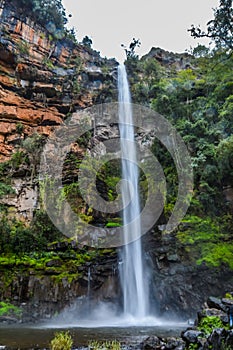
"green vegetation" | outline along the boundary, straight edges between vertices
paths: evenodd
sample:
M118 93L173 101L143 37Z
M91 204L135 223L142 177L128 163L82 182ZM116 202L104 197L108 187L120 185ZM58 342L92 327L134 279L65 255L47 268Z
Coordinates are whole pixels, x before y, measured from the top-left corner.
M187 215L177 230L176 235L181 247L185 249L187 256L198 264L219 267L223 264L233 269L233 244L232 237L233 231L232 222L233 218L232 203L226 196L226 191L233 188L233 129L232 116L233 112L232 49L229 39L229 19L232 15L231 0L221 0L219 9L215 10L215 19L208 24L207 33L203 33L192 27L191 34L196 37L205 35L212 38L216 45L212 50L200 44L192 50L192 55L174 56L157 59L156 53L140 59L135 51L140 45L140 41L134 38L128 47L122 46L126 54L126 64L129 75L133 102L142 104L162 114L179 132L186 144L191 156L194 173L194 195ZM73 249L70 241L62 236L43 211L43 198L41 199L41 211L35 211L32 223L28 226L18 220L6 216L8 208L5 207L0 219L0 247L1 253L0 266L15 269L34 269L38 275L46 271L59 281L65 276L70 280L79 277L78 267L99 257L104 252L78 248ZM108 162L99 168L97 159L93 159L93 170L82 158L82 153L91 143L93 133L89 131L78 139L73 151L67 154L63 169L63 185L55 204L57 210L62 210L67 200L73 212L79 215L83 221L109 228L121 226L121 213L107 214L87 206L81 195L79 185L79 171L87 172L87 177L94 172L96 176L96 182L86 189L86 196L91 195L92 186L96 186L101 197L108 202L114 201L118 195L117 186L121 177L121 163L115 160ZM31 174L31 179L35 181L41 152L45 139L36 132L27 138L24 134L24 125L18 123L15 130L23 139L8 162L0 163L0 197L14 193L11 180L16 173ZM28 13L49 31L49 39L54 42L65 34L66 19L61 0L9 0ZM167 184L167 199L162 217L168 219L176 201L178 186L178 177L172 157L161 142L154 140L151 150L162 166ZM75 74L67 78L73 94L82 94L81 86L77 77L84 68L84 63L81 58L69 58L76 67ZM145 174L141 174L140 183L140 193L142 201L146 200L148 184ZM106 77L109 72L107 62L103 61L102 71ZM92 43L90 38L84 37L83 44L90 48ZM52 62L49 58L42 61L47 67L53 68ZM27 54L27 43L21 43L21 53ZM52 249L57 243L64 244L64 249ZM41 184L42 197L46 191L46 187Z
M233 299L233 295L230 293L226 293L225 296L225 298L233 300L231 299Z
M215 43L217 48L233 49L232 34L232 21L233 15L232 0L220 0L220 4L218 8L214 10L214 19L209 21L207 24L207 31L202 31L200 27L196 27L193 25L189 30L191 34L194 38L199 38L204 37L211 38Z
M1 182L0 183L0 198L8 194L12 194L16 192L15 191L11 186L11 185Z
M118 227L123 226L119 223L115 222L108 222L106 225L106 227L110 228L111 227Z
M72 337L71 336L69 332L69 331L65 332L60 332L56 333L54 338L51 342L50 345L50 349L53 350L71 350L73 343Z
M24 130L24 125L20 122L16 124L16 131L19 135L23 134Z
M206 247L203 247L202 252L202 257L196 261L198 262L196 263L200 264L205 261L207 265L217 267L221 265L222 263L229 266L232 270L233 268L233 244L231 243L222 243L213 244L213 243Z
M220 221L219 217L215 219L208 217L204 218L196 216L187 216L184 220L177 233L177 237L184 246L187 251L192 253L192 256L196 261L198 265L204 262L209 266L219 267L223 263L233 269L233 244L231 238L231 232L226 227L231 223L224 220Z
M202 318L198 326L198 329L203 332L205 336L209 336L215 328L222 328L229 329L229 326L226 326L221 320L218 316L209 316Z
M21 309L12 304L8 302L5 302L1 301L0 304L0 316L5 316L20 317L22 312L21 313Z
M113 341L102 341L104 342L97 341L93 341L89 342L88 346L90 350L120 350L121 348L121 343L115 340L111 340Z
M46 57L44 57L42 61L42 62L47 68L52 70L53 68L54 70L54 65L51 59Z
M33 178L35 174L40 159L40 155L45 139L43 136L36 132L22 140L15 150L10 159L4 163L0 163L0 180L6 182L7 178L9 183L14 173L22 167L27 168L31 174L31 178ZM17 123L16 130L18 134L23 134L24 127L21 123Z
M133 38L132 42L130 43L128 49L124 44L120 45L124 48L126 54L126 58L131 60L135 60L138 59L138 56L135 51L137 47L140 47L141 43L139 39L137 39Z
M42 211L37 211L31 224L28 228L25 224L19 220L2 217L0 221L0 246L2 254L7 253L22 254L34 251L41 251L46 250L48 244L54 241L62 238L61 234L54 226L51 222L47 215Z
M26 162L27 162L27 158L26 153L22 150L16 150L12 155L10 160L7 163L3 164L3 167L8 168L10 168L10 170L12 173L18 169L19 169L20 166Z
M54 339L51 341L50 345L50 349L53 350L71 350L73 343L73 341L69 331L64 332L63 330L63 332L59 332L55 333ZM121 343L115 340L111 340L113 341L90 341L88 344L88 348L91 350L121 350Z
M193 49L193 55L188 55L180 59L180 66L177 70L178 56L175 62L170 54L163 54L170 56L160 62L154 58L153 52L140 60L128 58L126 64L130 78L133 102L142 104L163 115L176 129L180 134L185 142L191 156L194 175L194 195L187 215L178 229L177 237L184 246L187 253L198 264L204 263L210 266L219 267L223 264L233 269L232 216L232 203L226 196L226 190L233 188L233 136L232 118L233 108L233 86L232 73L233 57L229 37L233 37L229 30L229 22L232 17L232 8L228 5L233 2L231 0L220 1L220 8L214 11L215 19L208 24L208 34L215 42L216 46L212 50L200 45ZM164 210L164 216L168 221L176 201L179 182L173 159L162 143L155 139L152 147L152 151L162 166L167 182L167 199ZM146 188L146 184L142 178L143 193ZM218 22L218 26L214 30L213 25ZM141 198L146 197L142 192ZM224 22L221 33L220 28ZM170 65L166 64L170 59Z
M29 51L30 47L29 43L23 40L21 40L21 41L17 43L18 48L20 52L23 55L27 55L25 56L29 55Z
M64 27L67 22L65 11L61 0L10 0L7 2L11 3L16 4L18 9L24 13L30 13L31 17L38 23L47 28L47 29L52 35L54 37L59 39L63 36L65 31Z
M82 40L82 44L87 47L91 48L92 43L92 39L87 36L85 36Z
M199 346L199 345L194 343L190 343L187 349L188 350L198 350Z
M30 136L23 140L22 145L23 149L26 151L29 161L31 169L31 182L36 172L37 167L39 163L41 151L44 144L45 138L40 134L36 132Z
M76 241L62 236L61 234L53 225L46 214L42 211L37 211L30 226L26 227L23 223L14 219L10 220L5 216L0 219L0 249L1 253L0 262L0 268L3 283L0 287L1 290L13 283L15 276L19 273L27 273L30 271L37 276L42 276L49 274L55 283L61 283L65 278L69 283L80 278L85 270L80 269L81 266L86 266L86 264L97 260L105 255L114 253L114 250L98 250L86 247L80 247Z

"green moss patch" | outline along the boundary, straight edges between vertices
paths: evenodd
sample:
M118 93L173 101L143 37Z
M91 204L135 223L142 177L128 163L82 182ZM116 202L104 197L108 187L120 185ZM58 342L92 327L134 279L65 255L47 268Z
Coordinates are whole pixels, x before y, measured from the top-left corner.
M231 240L230 234L224 230L224 228L219 223L208 217L207 218L203 218L196 216L187 216L183 221L183 225L181 225L177 235L178 240L183 244L185 249L195 260L198 265L204 262L209 266L218 267L222 264L226 264L233 270L233 244Z
M7 316L20 317L22 313L21 309L12 304L11 304L7 302L2 302L4 301L0 302L0 317L3 316Z

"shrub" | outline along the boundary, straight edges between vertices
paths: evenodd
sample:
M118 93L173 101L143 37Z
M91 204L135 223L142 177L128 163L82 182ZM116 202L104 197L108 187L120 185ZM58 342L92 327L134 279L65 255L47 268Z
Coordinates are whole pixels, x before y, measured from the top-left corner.
M191 343L190 345L189 343L188 350L197 350L199 347L199 345L194 343Z
M0 302L0 316L13 316L20 317L22 312L21 309L7 302Z
M69 332L69 331L65 332L60 332L56 333L54 339L53 338L50 344L51 348L51 350L71 350L73 343L72 337L71 336Z
M22 55L29 55L29 51L30 47L29 43L23 40L22 41L17 43L18 50L19 50Z
M5 195L12 194L16 193L15 192L15 191L10 185L0 181L0 198Z
M16 131L20 136L24 131L24 125L20 122L16 124Z
M38 23L48 29L55 38L59 32L64 29L64 27L67 22L66 13L61 0L8 0L9 3L14 3L18 6L19 13L30 13L30 17ZM48 25L52 23L52 25Z
M120 350L121 348L121 346L119 342L115 340L111 341L106 341L102 342L96 341L91 341L88 346L90 350Z
M227 328L227 325L226 327L218 316L207 316L203 318L202 318L198 326L198 329L203 332L206 336L210 335L215 328Z
M92 42L91 38L90 38L87 36L85 36L82 40L82 44L87 47L90 47L91 49Z
M233 295L230 293L226 293L225 296L225 298L229 299L233 299Z

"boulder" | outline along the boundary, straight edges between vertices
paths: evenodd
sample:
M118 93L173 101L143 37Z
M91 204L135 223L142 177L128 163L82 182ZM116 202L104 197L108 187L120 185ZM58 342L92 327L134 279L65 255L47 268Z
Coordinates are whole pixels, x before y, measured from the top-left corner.
M227 312L227 308L226 307L223 303L221 299L214 297L210 296L207 300L207 305L211 308L222 310L222 311Z
M143 341L142 345L142 349L145 350L151 350L158 349L158 346L161 345L161 342L159 338L155 336L150 336L152 337L149 337Z
M182 334L182 339L187 342L190 343L197 343L198 341L198 337L201 336L202 336L202 332L198 330L190 329L191 330L187 330L183 333Z

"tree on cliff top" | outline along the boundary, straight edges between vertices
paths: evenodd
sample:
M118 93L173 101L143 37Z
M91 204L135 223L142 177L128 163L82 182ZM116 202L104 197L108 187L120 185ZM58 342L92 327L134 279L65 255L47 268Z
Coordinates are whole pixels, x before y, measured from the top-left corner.
M9 0L9 3L15 4L22 12L31 16L35 21L48 29L53 28L54 33L51 34L55 34L56 30L62 30L67 22L66 13L65 15L65 10L62 4L62 0Z
M213 43L214 41L217 49L221 48L232 51L233 47L233 42L232 38L233 30L233 15L232 0L220 0L219 8L214 9L214 19L209 21L207 24L207 30L203 31L200 27L195 27L193 24L189 30L188 30L194 38L199 38L206 37L212 39Z

